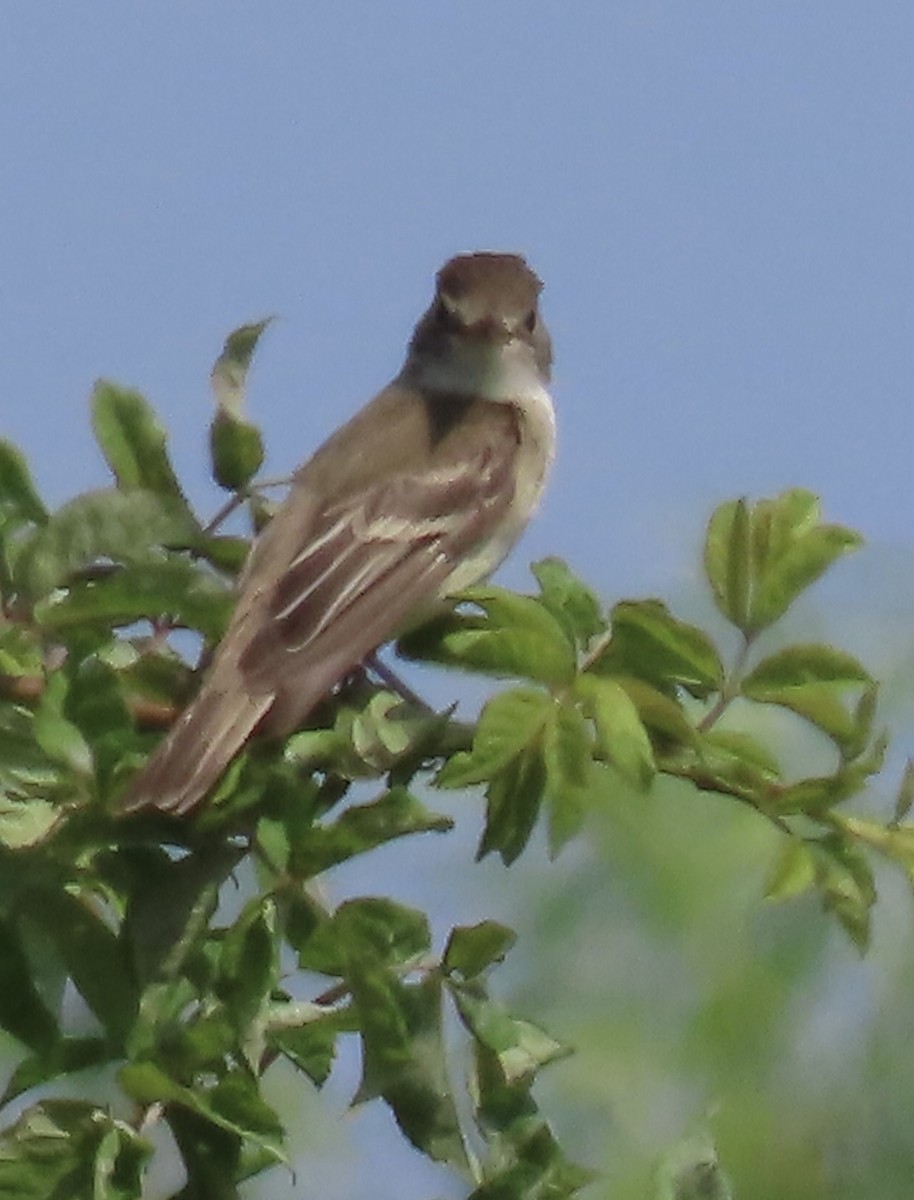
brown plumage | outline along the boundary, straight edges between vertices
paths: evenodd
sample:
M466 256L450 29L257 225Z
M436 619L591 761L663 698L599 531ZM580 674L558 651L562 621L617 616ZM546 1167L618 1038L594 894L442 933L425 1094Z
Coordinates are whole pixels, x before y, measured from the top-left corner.
M328 440L298 472L287 499L255 545L239 583L237 607L200 690L128 789L123 805L128 812L149 807L182 814L199 804L255 729L283 737L301 725L318 702L356 665L439 597L475 581L497 565L526 522L542 488L552 451L551 407L543 385L548 375L549 341L534 312L540 284L519 257L504 255L471 255L453 260L440 271L435 302L418 324L402 374Z

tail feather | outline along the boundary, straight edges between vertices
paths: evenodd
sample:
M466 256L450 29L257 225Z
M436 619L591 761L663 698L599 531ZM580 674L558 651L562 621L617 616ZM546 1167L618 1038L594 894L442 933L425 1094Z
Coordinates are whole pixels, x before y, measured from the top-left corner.
M222 663L205 684L199 695L174 725L128 788L122 802L123 810L131 813L147 807L179 815L189 812L205 797L268 711L273 701L271 693L252 695L239 676L234 663Z

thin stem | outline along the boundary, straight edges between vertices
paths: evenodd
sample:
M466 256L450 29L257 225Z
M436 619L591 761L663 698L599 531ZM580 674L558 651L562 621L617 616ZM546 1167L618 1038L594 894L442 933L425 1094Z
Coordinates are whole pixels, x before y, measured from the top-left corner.
M705 733L713 727L733 701L738 696L741 684L741 678L756 634L750 632L743 635L743 642L732 667L725 680L715 703L698 725L699 732Z

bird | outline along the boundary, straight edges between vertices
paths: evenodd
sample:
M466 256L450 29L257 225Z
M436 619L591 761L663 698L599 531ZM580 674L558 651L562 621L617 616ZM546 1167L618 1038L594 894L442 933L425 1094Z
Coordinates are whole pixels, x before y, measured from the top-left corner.
M235 608L197 693L126 788L122 811L153 810L182 817L202 805L226 768L254 734L282 738L302 727L315 707L375 650L440 607L440 602L487 577L506 556L537 507L555 454L555 417L550 391L552 344L538 307L542 282L519 254L481 251L454 256L437 272L434 298L414 329L401 371L370 402L337 430L296 473L285 501L256 540L238 580Z

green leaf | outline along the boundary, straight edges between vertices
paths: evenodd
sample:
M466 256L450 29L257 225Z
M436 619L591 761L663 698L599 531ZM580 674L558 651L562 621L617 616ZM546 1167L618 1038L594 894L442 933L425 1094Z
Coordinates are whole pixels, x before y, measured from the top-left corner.
M680 703L646 682L630 676L614 675L612 681L624 690L634 704L641 722L663 746L692 746L697 744L699 734L686 715Z
M806 644L789 647L766 658L743 680L741 688L743 695L758 702L777 704L799 714L820 728L841 745L848 745L858 740L858 724L855 712L848 711L845 698L849 690L869 689L873 682L870 675L855 657L826 645Z
M5 512L14 514L19 521L42 525L47 519L47 511L38 494L33 482L24 456L14 445L5 439L0 438L0 517Z
M278 977L279 941L275 903L271 897L258 896L249 901L238 918L226 933L222 942L214 990L225 1005L235 1029L244 1037L253 1021L266 1009Z
M101 380L94 389L92 400L92 417L95 434L106 460L120 487L126 489L143 489L153 493L181 499L182 493L168 456L166 435L153 409L139 393Z
M363 1073L354 1104L382 1095L390 1107L400 1128L411 1143L434 1160L451 1163L465 1171L469 1164L447 1072L442 1027L442 979L432 973L416 984L404 983L385 970L363 960L350 966L349 979L361 1029L363 1052Z
M540 1068L571 1053L571 1048L555 1040L540 1027L512 1015L504 1007L487 997L477 983L451 984L451 991L461 1020L472 1036L495 1053L506 1081L510 1084L531 1079Z
M289 869L297 878L309 878L333 866L390 841L412 834L428 832L445 832L453 827L452 820L432 812L419 802L407 789L398 787L390 790L378 800L349 808L330 826L312 826L307 837L291 847Z
M11 850L23 849L43 841L63 819L63 812L59 807L39 798L17 800L9 796L0 794L0 845ZM0 786L3 782L3 775L0 771Z
M548 693L532 689L513 689L497 695L486 703L478 721L471 750L457 752L447 761L435 780L437 786L444 788L461 788L489 781L528 748L538 744L554 710L554 702Z
M261 1098L256 1081L246 1070L239 1069L227 1073L211 1088L192 1088L176 1082L154 1063L146 1061L126 1063L118 1073L119 1082L126 1093L139 1103L149 1105L159 1102L185 1109L217 1128L241 1138L249 1140L262 1149L273 1163L285 1162L283 1147L284 1132L274 1112ZM169 1112L169 1123L174 1127L173 1117Z
M577 672L575 647L562 625L539 600L493 587L479 587L462 592L457 600L483 609L483 615L454 612L431 621L401 639L397 647L405 657L437 662L502 678L525 678L553 685L568 684Z
M751 625L755 631L767 628L782 616L798 596L820 577L836 560L864 544L860 534L840 526L822 524L796 538L780 557L768 564L759 582L752 606Z
M780 765L769 749L751 735L739 730L728 730L715 728L701 735L699 750L703 764L719 777L740 788L757 789L760 798L767 793L768 785L777 783L780 779Z
M11 923L0 919L0 1027L34 1051L47 1054L59 1039L59 1032L55 1019L45 1006L33 982L32 971L17 931Z
M764 894L767 899L780 901L791 899L809 890L815 882L815 865L813 857L807 844L796 838L789 838L784 843L778 855L765 888Z
M824 907L835 914L857 948L862 952L866 950L869 943L871 910L876 898L876 891L872 871L862 851L837 833L808 844L814 863L816 884L821 893Z
M5 621L0 616L0 675L15 677L42 675L44 670L44 653L41 641L31 629Z
M492 920L485 920L472 926L458 926L451 931L443 958L445 971L458 973L465 979L475 978L496 962L500 962L516 942L516 933L506 926Z
M65 590L56 590L35 606L35 620L41 626L54 630L77 628L95 622L113 627L128 625L140 619L156 620L168 616L174 623L198 630L211 640L218 640L224 631L236 599L234 595L210 573L183 559L171 558L129 565L97 579L73 583Z
M585 808L591 789L594 744L591 730L580 712L571 704L561 703L554 706L551 718L546 727L543 748L549 816L549 849L552 856L557 855L564 845L579 832L585 816Z
M120 491L111 489L83 494L60 508L31 540L19 565L28 589L35 598L45 595L55 587L68 581L78 571L104 560L120 563L136 563L158 557L161 547L191 547L200 539L200 530L182 502L144 490Z
M77 726L64 715L64 706L68 690L68 681L61 671L48 676L37 708L33 725L35 739L48 758L74 773L87 779L92 775L94 762L91 749Z
M639 711L629 692L619 680L587 673L579 678L574 689L581 699L584 712L593 720L596 728L598 753L613 764L623 778L635 787L643 790L650 786L656 771L653 750ZM670 706L673 702L655 692L654 695Z
M152 1149L127 1123L112 1118L105 1110L78 1100L47 1099L31 1107L9 1128L0 1135L0 1195L15 1200L130 1200L141 1195L143 1166Z
M210 449L213 477L219 486L231 492L237 492L246 487L262 465L264 458L264 447L262 435L258 427L219 408L214 417L210 427Z
M70 1037L60 1038L44 1050L28 1056L16 1066L0 1098L0 1107L4 1106L20 1095L51 1081L59 1081L67 1075L102 1066L113 1060L112 1052L105 1039L94 1037ZM0 1148L0 1160L2 1160L2 1148Z
M118 855L118 863L129 899L123 927L124 942L131 952L133 970L142 986L154 979L173 980L186 972L189 957L199 949L207 935L209 923L217 906L221 886L243 854L239 848L217 843L201 847L191 854L176 859L158 846L121 846Z
M76 987L116 1045L122 1042L134 1018L138 999L118 938L88 904L66 892L46 887L32 890L26 898L25 908L30 920L39 925L52 944Z
M532 571L540 587L540 601L564 626L568 634L583 651L596 636L606 632L608 625L599 601L592 591L575 576L560 558L551 557L532 564Z
M627 675L642 679L664 692L680 686L696 697L703 697L720 689L723 679L723 668L716 649L703 631L673 617L662 602L654 600L620 602L611 611L612 639L608 648L593 665L593 673L603 675Z
M818 496L805 489L796 488L788 490L776 497L763 499L757 502L752 509L752 534L753 572L756 580L762 576L770 563L777 561L789 548L795 540L819 524L821 512Z
M546 770L541 745L532 745L518 754L492 777L486 792L487 805L486 822L476 857L478 861L490 852L497 851L506 865L514 861L527 845L541 808L546 786Z
M497 1054L481 1041L473 1039L473 1073L469 1087L477 1099L475 1117L480 1134L489 1145L489 1153L482 1164L482 1181L471 1194L470 1200L528 1200L532 1197L566 1200L595 1178L594 1174L575 1165L565 1157L548 1126L541 1116L531 1094L529 1080L522 1078L519 1082L509 1083Z
M914 802L914 760L907 759L895 803L893 817L893 823L897 825L908 815Z
M261 336L273 319L269 317L263 320L238 327L226 339L222 352L214 365L211 376L211 382L218 408L231 417L240 418L244 405L247 374L255 351Z
M740 499L720 505L712 515L707 528L704 552L705 570L717 607L728 620L744 631L749 627L753 549L750 512L746 500Z
M335 1057L337 1039L340 1032L347 1032L353 1029L353 1018L347 1011L328 1011L317 1005L301 1002L275 1005L270 1010L267 1028L267 1045L282 1054L299 1070L303 1071L317 1087L321 1087L329 1076Z

